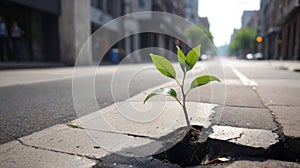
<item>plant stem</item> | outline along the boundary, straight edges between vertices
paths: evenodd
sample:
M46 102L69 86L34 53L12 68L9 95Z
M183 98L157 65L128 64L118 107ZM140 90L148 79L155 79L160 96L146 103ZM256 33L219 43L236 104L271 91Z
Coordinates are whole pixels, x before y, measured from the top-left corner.
M177 97L175 98L180 105L183 106L183 105Z
M184 112L187 125L189 130L191 129L191 127L187 111L185 102L186 100L186 94L184 92L184 83L186 75L186 72L184 72L183 78L182 85L180 85L181 90L183 99L182 105L181 103Z
M191 90L192 89L188 89L187 93L186 91L186 97L188 95Z

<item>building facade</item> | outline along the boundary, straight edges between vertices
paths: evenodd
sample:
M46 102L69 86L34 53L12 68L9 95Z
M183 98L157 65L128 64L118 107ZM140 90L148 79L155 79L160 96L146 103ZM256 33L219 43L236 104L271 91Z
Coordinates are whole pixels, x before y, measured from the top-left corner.
M249 21L246 23L245 27L257 30L258 29L258 25L259 13L258 11L253 11L253 13Z
M8 0L6 1L0 1L0 15L7 28L7 36L5 49L4 54L4 61L39 61L56 62L60 61L59 42L59 33L58 24L59 16L61 15L60 10L60 0L47 0L41 1L29 0L25 1L19 0ZM23 32L22 37L20 43L20 52L17 57L13 55L10 32L10 29L14 21L16 21Z
M254 21L255 21L255 17L257 17L258 11L254 11L256 10L252 11L244 11L243 13L241 23L242 21L242 28L247 28L245 27L249 28L253 23L250 23Z
M18 22L20 27L24 30L24 34L22 38L22 51L20 55L20 61L43 62L60 62L66 65L74 65L79 52L83 53L87 57L77 62L81 65L87 65L98 61L99 57L98 50L107 50L107 39L112 35L120 33L131 34L138 31L144 23L152 18L142 18L134 20L125 20L129 23L122 23L125 25L116 25L109 27L105 27L105 36L102 38L93 38L90 46L85 47L84 51L80 50L91 34L95 32L106 23L114 19L126 14L143 11L158 11L171 13L186 18L197 25L199 21L197 16L198 4L197 0L174 0L170 1L162 0L75 0L71 1L59 0L45 0L41 1L29 0L25 1L19 0L7 0L5 1L0 1L0 15L9 28L14 21ZM179 40L164 34L150 33L144 33L134 34L116 43L113 47L119 50L123 57L132 52L139 49L149 47L160 47L172 51L176 50L175 45L184 45ZM5 52L6 61L15 61L15 59L11 54L9 43ZM102 60L109 62L109 52ZM166 27L173 27L172 23L166 22ZM142 58L135 61L140 62L145 59Z
M201 25L209 31L210 29L210 24L207 17L199 17L199 24Z
M198 0L184 0L184 17L188 20L197 25L199 24L200 20L199 21L198 10Z
M258 30L259 34L263 37L262 47L262 51L265 59L293 60L300 60L300 1L296 0L263 0L261 2L259 14L259 26Z

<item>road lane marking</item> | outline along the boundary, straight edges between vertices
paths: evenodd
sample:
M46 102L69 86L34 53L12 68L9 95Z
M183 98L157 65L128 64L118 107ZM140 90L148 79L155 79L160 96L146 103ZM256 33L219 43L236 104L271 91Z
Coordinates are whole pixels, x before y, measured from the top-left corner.
M256 86L258 85L255 81L251 80L248 78L243 74L231 65L230 66L230 67L234 73L240 80L245 86Z

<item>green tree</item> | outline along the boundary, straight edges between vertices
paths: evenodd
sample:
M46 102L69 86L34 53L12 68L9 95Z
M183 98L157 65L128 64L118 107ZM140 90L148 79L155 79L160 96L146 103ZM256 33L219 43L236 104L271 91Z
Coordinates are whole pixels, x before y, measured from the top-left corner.
M210 53L212 54L216 54L215 52L213 40L213 36L212 36L211 32L201 25L197 25L199 26L191 26L187 28L184 32L184 36L191 41L192 44L201 44L201 47L202 53L206 54Z
M230 43L229 47L229 51L231 54L235 54L239 53L246 54L252 51L254 51L255 47L255 39L257 34L255 29L247 28L242 28L244 29L239 29L236 33L235 37L231 43Z

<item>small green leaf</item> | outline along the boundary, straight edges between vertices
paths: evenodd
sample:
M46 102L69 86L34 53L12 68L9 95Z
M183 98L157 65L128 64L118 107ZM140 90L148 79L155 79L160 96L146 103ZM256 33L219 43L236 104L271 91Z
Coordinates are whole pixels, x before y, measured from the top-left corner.
M200 49L201 45L198 45L189 52L186 57L186 62L188 66L187 67L187 71L192 69L196 63L199 59L200 55Z
M207 84L212 81L215 81L222 82L216 77L208 75L205 75L203 76L198 77L192 81L190 88L191 89Z
M147 100L156 95L164 95L174 97L176 100L177 98L177 94L175 90L171 88L161 88L159 89L158 89L149 94L145 99L144 102L144 104Z
M168 60L161 56L153 54L150 54L152 60L154 64L158 70L160 72L164 75L171 78L175 79L176 78L176 74L175 70L173 66Z
M186 59L185 55L182 51L178 46L176 46L178 50L177 51L178 61L180 65L183 72L186 72L186 65L187 67L186 63Z

